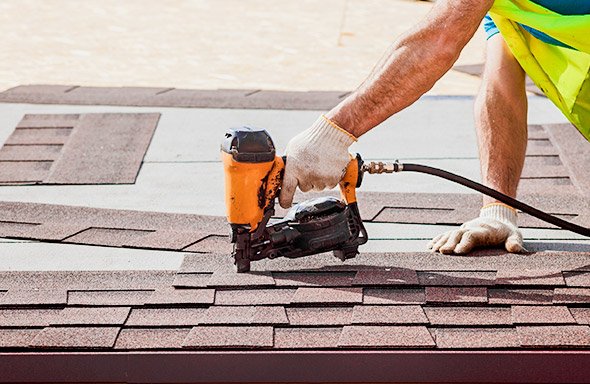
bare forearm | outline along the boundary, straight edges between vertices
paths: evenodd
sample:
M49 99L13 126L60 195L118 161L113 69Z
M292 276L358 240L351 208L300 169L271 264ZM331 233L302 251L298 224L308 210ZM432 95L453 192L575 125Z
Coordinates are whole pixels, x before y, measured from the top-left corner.
M431 88L452 66L464 46L470 39L491 4L490 0L451 0L438 2L424 20L394 43L361 86L341 103L326 115L357 137L363 134L395 113L410 105Z

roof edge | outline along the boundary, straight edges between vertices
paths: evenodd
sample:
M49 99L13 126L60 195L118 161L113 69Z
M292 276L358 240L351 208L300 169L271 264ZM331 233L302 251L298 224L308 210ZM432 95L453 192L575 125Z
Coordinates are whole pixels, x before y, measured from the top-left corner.
M558 382L585 383L590 375L590 350L530 351L406 351L402 350L350 351L209 351L97 352L40 352L0 353L0 383L39 382L126 382L130 383L151 382L169 383L200 382L404 382L429 383L441 382L450 383L553 383Z

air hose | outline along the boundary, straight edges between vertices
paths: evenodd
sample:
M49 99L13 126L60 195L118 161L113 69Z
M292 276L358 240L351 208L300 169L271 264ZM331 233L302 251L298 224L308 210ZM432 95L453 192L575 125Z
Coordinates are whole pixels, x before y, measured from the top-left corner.
M502 193L466 178L441 169L418 164L396 162L392 163L372 162L366 163L362 166L362 170L371 173L415 172L429 174L457 183L492 197L510 206L546 222L555 225L559 227L590 238L590 229L567 221L549 214L533 207Z

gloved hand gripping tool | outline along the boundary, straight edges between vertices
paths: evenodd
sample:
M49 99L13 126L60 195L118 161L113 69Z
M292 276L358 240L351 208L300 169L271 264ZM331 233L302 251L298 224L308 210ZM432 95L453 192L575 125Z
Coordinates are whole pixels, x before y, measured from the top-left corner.
M361 169L363 162L359 154L351 159L339 184L342 200L331 197L325 197L308 200L293 206L284 218L273 221L275 200L280 190L286 159L277 155L273 141L265 130L243 127L227 131L221 147L225 178L225 196L227 216L231 229L231 242L235 245L232 254L238 272L249 272L251 261L280 257L295 258L332 251L335 256L343 261L355 257L358 253L359 245L366 243L368 238L359 213L356 197L356 188L361 185L363 173Z

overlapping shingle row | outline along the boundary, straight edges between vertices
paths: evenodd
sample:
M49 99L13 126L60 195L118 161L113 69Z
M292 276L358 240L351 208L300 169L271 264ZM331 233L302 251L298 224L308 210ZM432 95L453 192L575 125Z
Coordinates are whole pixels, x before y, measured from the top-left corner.
M0 102L17 103L95 105L107 105L171 107L260 109L313 110L320 110L329 109L338 104L349 92L341 91L313 91L305 92L283 91L253 90L199 90L168 88L130 87L101 87L46 85L25 85L15 87L0 93Z
M590 348L590 254L556 253L549 256L567 259L577 269L560 271L555 269L495 270L419 270L397 267L368 267L361 264L349 264L343 269L334 264L314 269L280 270L237 274L231 271L231 260L218 254L188 256L184 268L178 271L32 272L0 272L0 346L1 350L90 349L136 350L149 349L357 349L376 348L479 349L555 347ZM195 260L211 259L208 265L201 263L198 272L186 272L195 269ZM416 253L434 263L439 256ZM495 257L512 258L511 254L500 254ZM474 256L475 260L487 257L481 254ZM531 258L548 256L533 253Z
M115 184L134 183L146 151L161 115L157 113L98 113L96 114L26 114L0 150L0 184Z
M18 202L0 202L0 237L26 239L56 241L67 243L192 252L232 252L227 235L227 223L224 217L119 210ZM481 203L481 198L473 194L428 194L359 192L359 201L361 214L366 222L386 223L435 224L459 224L477 216ZM579 195L554 196L546 195L526 195L523 200L534 206L581 225L590 222L590 200ZM553 228L553 226L526 214L520 214L519 221L520 227ZM277 206L276 216L283 217L287 212ZM460 206L454 203L461 200ZM305 198L313 197L308 194Z

